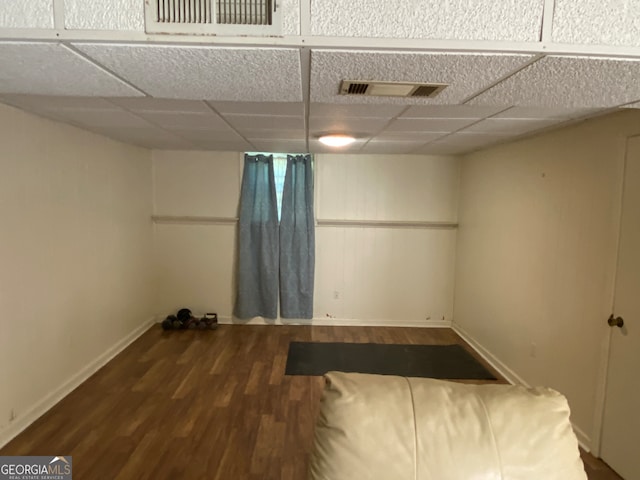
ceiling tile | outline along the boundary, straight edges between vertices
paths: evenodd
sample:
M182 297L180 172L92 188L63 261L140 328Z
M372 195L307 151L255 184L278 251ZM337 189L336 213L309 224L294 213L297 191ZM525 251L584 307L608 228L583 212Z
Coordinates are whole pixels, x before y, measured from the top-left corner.
M380 154L385 153L406 154L411 153L421 146L425 144L425 142L414 141L410 142L388 141L384 141L370 140L361 150L362 153Z
M577 44L618 45L640 46L640 3L636 1L602 0L555 0L553 20L553 41L558 43Z
M59 110L55 112L56 117L63 121L68 121L80 126L94 127L135 128L151 128L152 126L148 122L137 116L125 111L109 110Z
M243 140L234 141L216 140L212 140L208 141L193 141L194 148L200 150L229 151L240 152L252 150L253 147L250 144Z
M2 42L0 46L0 93L88 96L139 96L143 94L113 75L98 67L73 51L60 44L45 43Z
M414 132L449 132L463 128L477 121L477 119L469 118L458 119L456 118L399 118L392 121L385 131L390 132L394 131L405 132L413 131Z
M239 48L196 46L100 44L76 43L74 46L148 94L155 97L213 101L302 102L300 55L297 49L269 48Z
M369 117L392 118L400 114L406 107L405 105L371 104L333 104L311 103L310 108L310 116L336 117Z
M232 132L232 130L223 119L211 111L207 113L168 112L147 112L139 112L138 115L152 123L164 128L172 129L176 128L195 129L211 129L222 130Z
M372 3L365 0L347 1L316 0L311 2L311 34L323 36L374 38L482 40L531 42L539 41L544 1L540 0L497 1L493 0L454 1L450 0L388 0Z
M192 142L206 143L225 142L246 143L245 140L231 129L225 130L188 129L179 128L175 129L168 129L171 133L186 139Z
M563 123L567 121L566 119L516 119L490 118L479 122L466 128L463 132L467 133L471 132L476 133L494 133L499 134L503 133L508 134L518 135L548 127L554 124Z
M601 108L612 107L640 99L640 60L625 59L548 56L532 64L483 93L469 102L470 105L493 105L500 104L512 106L524 106L562 108Z
M448 134L448 132L418 132L384 131L374 137L375 141L389 141L393 142L404 141L418 141L422 143L434 140Z
M304 126L304 118L300 116L280 116L276 117L269 115L225 115L225 119L235 128L241 131L254 129L261 130L263 129L270 130L276 125L280 128L287 129L299 129Z
M408 108L399 118L467 118L478 119L490 116L502 111L506 107L495 107L493 106L483 107L463 105L415 105Z
M305 140L305 133L304 129L264 129L260 130L248 129L240 132L245 138L273 138L293 140Z
M457 146L471 148L478 148L504 141L514 136L509 134L501 134L469 133L456 133L435 141L429 144L435 146Z
M211 113L211 110L204 101L156 98L150 97L137 97L135 98L110 98L109 101L123 108L136 112L176 112L199 113Z
M311 101L320 103L420 105L433 104L457 104L474 94L491 85L499 79L521 67L533 57L529 55L483 54L465 54L376 51L355 51L313 50L311 58ZM451 84L433 99L338 95L340 83L342 79L446 83Z
M248 139L255 148L255 151L273 152L302 153L306 152L306 141L279 139Z
M119 110L119 108L103 98L93 97L59 96L35 95L29 95L17 94L15 95L1 95L0 98L7 103L32 111L49 111L73 109L74 110Z
M150 126L142 128L96 127L89 128L90 130L119 141L147 148L164 149L186 149L192 147L189 142L164 130Z
M261 115L296 116L304 115L304 104L301 102L238 102L225 101L221 102L209 102L211 106L218 112L222 114L241 114L248 115L252 114Z
M53 0L3 0L0 4L0 28L29 28L50 29L54 28Z
M534 119L557 118L563 118L567 119L574 118L580 118L594 113L598 111L598 109L570 108L540 107L513 107L493 116L493 118Z
M372 134L382 129L389 123L389 119L385 118L349 117L334 118L330 117L310 117L309 122L309 131L317 134L329 132Z

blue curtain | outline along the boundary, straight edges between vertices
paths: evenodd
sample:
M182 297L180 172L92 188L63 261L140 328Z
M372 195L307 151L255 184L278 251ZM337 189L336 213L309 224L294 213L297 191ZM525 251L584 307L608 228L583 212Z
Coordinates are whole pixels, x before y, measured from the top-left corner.
M315 248L314 217L313 210L313 168L311 155L288 155L287 160L287 168L283 191L280 227L280 312L281 318L313 318L313 311Z
M277 318L279 265L278 218L274 175L273 156L258 155L254 156L245 155L239 215L238 239L237 293L234 311L236 317L244 319L260 316L273 319Z

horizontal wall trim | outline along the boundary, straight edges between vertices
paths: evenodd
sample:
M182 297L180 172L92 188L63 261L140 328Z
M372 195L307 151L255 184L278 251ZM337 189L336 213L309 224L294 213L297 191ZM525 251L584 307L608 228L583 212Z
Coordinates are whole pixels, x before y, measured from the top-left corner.
M319 227L349 227L372 228L402 228L425 229L458 229L458 224L454 222L410 221L347 220L338 219L318 219L315 224ZM234 225L238 223L238 218L230 217L197 216L186 216L152 215L153 222L157 224L176 224L199 225Z
M145 321L131 332L113 345L100 355L69 378L57 388L49 393L43 398L20 415L11 423L5 428L0 431L0 449L19 434L100 369L126 348L148 330L153 324L155 318L151 317Z
M357 227L380 228L413 228L436 229L457 229L459 224L452 222L417 221L388 221L366 220L349 220L327 219L317 219L317 226L324 227Z
M158 215L153 215L152 218L153 222L157 224L182 224L205 225L235 225L239 219L232 217L222 217L200 216L180 216Z
M451 325L453 330L464 340L486 361L495 369L510 383L514 385L521 385L527 388L531 388L531 385L485 348L454 321ZM586 452L590 452L590 447L592 442L590 437L572 421L572 427L580 445Z

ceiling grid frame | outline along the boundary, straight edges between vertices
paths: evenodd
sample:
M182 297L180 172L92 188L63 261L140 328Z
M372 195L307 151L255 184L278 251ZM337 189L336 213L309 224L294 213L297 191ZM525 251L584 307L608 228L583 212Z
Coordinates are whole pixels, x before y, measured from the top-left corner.
M309 1L301 0L295 9L299 19L299 35L290 34L277 37L250 37L230 36L226 37L168 36L137 31L105 31L70 29L64 29L65 0L51 0L54 24L52 29L28 28L0 29L0 45L21 40L25 43L57 44L79 56L99 70L145 97L131 97L155 99L140 82L132 80L77 47L86 44L115 44L123 46L162 46L182 48L199 47L269 50L296 50L299 61L301 104L304 113L301 121L303 134L297 139L295 130L282 130L292 120L287 113L282 126L264 130L278 140L277 131L282 131L282 142L303 143L309 151L315 148L317 133L313 131L314 118L312 77L313 53L330 51L383 53L450 54L481 54L489 56L510 55L532 55L524 65L505 73L481 89L475 91L452 105L465 105L477 109L478 119L457 130L452 122L445 133L424 130L425 144L416 139L410 140L410 132L399 134L390 125L399 118L413 118L405 115L412 107L423 105L423 111L418 118L427 118L430 103L406 103L401 111L389 116L371 117L365 111L344 118L356 126L359 118L372 129L364 132L354 151L366 150L384 142L406 149L411 142L420 144L418 150L465 132L477 135L472 127L497 115L508 115L512 106L518 106L517 102L511 102L497 113L485 115L476 99L548 57L569 56L586 61L595 56L628 61L640 58L640 46L563 44L553 42L554 15L558 0L541 0L542 8L539 41L443 40L412 38L381 38L312 36L312 7ZM245 121L239 128L231 121L235 114L218 111L214 106L221 99L203 98L208 109L220 117L239 139L254 147L253 141L259 133ZM128 112L162 131L179 138L197 148L199 143L193 140L207 129L201 128L191 137L178 128L165 128L163 124L114 104L114 107ZM252 100L272 102L261 111L254 105L239 115L282 115L279 109L290 110L266 97L259 96ZM579 108L573 108L557 124L517 135L512 138L521 138L580 120ZM640 107L640 99L629 96L624 103L612 108L601 108L596 112L585 112L583 117L611 112L623 107ZM19 94L4 94L0 89L0 101L22 108L24 101ZM55 110L50 107L31 109L32 113L55 118ZM445 125L445 116L434 114L433 122L421 122L430 128L441 118L441 125ZM79 97L69 97L69 108L75 108L85 100ZM520 117L514 117L514 122L524 127L537 122L515 122ZM375 127L383 118L387 118L382 127ZM453 109L448 118L456 119ZM546 117L537 119L542 126ZM84 125L68 121L80 127ZM90 96L85 101L90 105ZM266 126L256 124L260 129Z

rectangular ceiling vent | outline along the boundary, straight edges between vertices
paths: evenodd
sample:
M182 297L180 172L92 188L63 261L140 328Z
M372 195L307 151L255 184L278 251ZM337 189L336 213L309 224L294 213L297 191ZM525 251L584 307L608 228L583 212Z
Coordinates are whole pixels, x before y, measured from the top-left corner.
M342 80L340 88L340 95L347 95L382 96L407 97L432 98L439 94L442 90L448 86L447 84L437 84L394 82L368 81L370 82Z
M145 0L146 31L149 33L207 35L275 36L281 34L281 17L276 0Z

